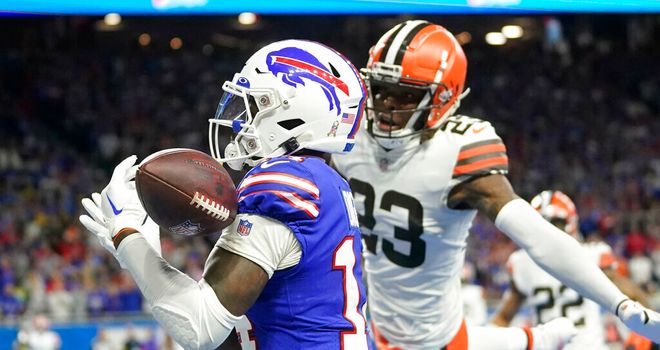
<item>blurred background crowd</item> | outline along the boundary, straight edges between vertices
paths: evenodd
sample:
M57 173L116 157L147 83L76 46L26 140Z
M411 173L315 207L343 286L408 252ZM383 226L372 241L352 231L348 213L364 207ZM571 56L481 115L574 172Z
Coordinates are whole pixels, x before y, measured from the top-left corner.
M221 84L239 70L243 61L263 43L285 38L302 37L324 42L346 54L359 67L365 65L368 50L382 32L407 17L285 17L261 17L249 27L243 27L232 17L125 18L120 25L111 25L97 17L19 17L0 20L0 319L5 323L17 323L25 316L46 312L53 322L94 319L118 315L140 315L145 308L135 283L79 224L80 198L104 187L115 164L131 153L142 158L159 149L183 146L207 151L207 119L212 117L221 93ZM660 71L660 15L567 15L555 17L424 17L458 33L468 57L468 85L473 89L458 112L491 121L507 146L511 164L510 179L519 194L527 199L544 189L559 189L574 198L580 215L580 228L587 239L606 240L621 259L621 269L657 299L660 282ZM485 220L478 218L472 228L468 259L474 267L473 281L484 286L489 300L496 302L508 281L504 263L516 246ZM162 233L163 257L194 278L200 278L204 262L215 237L182 239ZM485 44L480 33L512 21L526 30L522 38L497 46ZM304 26L315 30L300 34Z

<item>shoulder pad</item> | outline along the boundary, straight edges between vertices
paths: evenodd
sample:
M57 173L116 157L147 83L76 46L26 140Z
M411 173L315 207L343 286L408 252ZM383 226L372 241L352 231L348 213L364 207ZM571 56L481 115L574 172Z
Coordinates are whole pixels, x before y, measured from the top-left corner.
M278 157L263 162L249 172L240 183L237 190L239 213L248 213L257 214L273 218L284 223L294 220L305 220L314 219L319 215L320 191L310 171L302 164L303 159L294 157Z

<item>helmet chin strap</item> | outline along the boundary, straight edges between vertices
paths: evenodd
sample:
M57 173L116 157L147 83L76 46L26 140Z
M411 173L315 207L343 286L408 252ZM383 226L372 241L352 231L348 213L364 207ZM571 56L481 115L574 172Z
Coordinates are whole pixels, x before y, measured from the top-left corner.
M238 145L234 142L231 142L225 147L224 154L226 158L234 158L240 156L240 145ZM247 159L240 158L234 160L224 161L231 169L238 171L242 170L243 164L247 163Z
M268 154L266 155L258 156L256 155L251 158L245 158L238 160L225 162L233 169L236 170L241 170L244 163L251 167L255 166L265 159L268 158L272 158L287 155L293 153L297 151L301 148L297 138L291 137L280 145L280 146ZM225 150L225 154L230 154L227 152L236 152L236 147L234 143L230 143ZM243 147L242 145L238 147Z
M374 135L373 136L376 141L380 147L384 148L387 152L395 149L399 149L407 145L415 139L421 136L421 132L414 133L403 136L393 138L381 137Z

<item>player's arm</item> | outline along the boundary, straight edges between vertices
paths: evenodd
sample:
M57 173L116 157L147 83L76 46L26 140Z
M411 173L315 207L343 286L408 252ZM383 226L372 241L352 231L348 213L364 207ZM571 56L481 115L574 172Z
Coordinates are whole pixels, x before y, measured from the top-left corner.
M633 302L609 280L596 264L592 262L577 241L542 218L530 205L515 194L508 180L502 175L484 175L461 183L455 186L448 198L448 206L456 208L472 208L480 210L495 222L496 227L506 234L519 246L524 249L536 263L560 281L580 294L596 302L622 318L628 327L656 341L660 340L660 315Z
M183 344L192 344L185 348L215 348L223 342L231 332L239 318L254 304L269 280L276 271L294 266L299 262L302 251L296 237L288 227L277 220L253 214L238 214L236 220L224 230L206 262L203 279L197 282L172 268L162 258L159 264L165 273L161 273L156 266L143 263L133 264L134 257L141 252L149 256L148 246L143 243L132 246L130 240L125 247L123 242L118 247L118 254L126 260L128 269L133 275L148 300L154 300L152 307L153 314L170 333L174 333L177 341ZM192 341L175 332L181 329L192 329L197 330L190 334ZM152 295L151 285L157 288L159 295ZM178 314L178 319L173 318L171 314Z
M208 258L204 278L214 291L216 296L233 315L243 315L254 303L269 280L268 274L258 265L252 261L219 247L213 250Z
M234 325L260 292L268 279L268 274L246 258L223 252L220 248L212 255L215 271L208 277L214 288L203 278L198 282L171 266L146 238L155 234L141 227L147 215L137 196L134 181L136 156L131 156L120 163L115 169L109 184L100 194L93 195L91 199L83 199L83 205L89 215L82 215L79 220L91 232L96 235L102 245L112 253L124 268L130 272L151 308L154 317L175 340L186 349L215 349L221 344L233 329ZM246 275L240 277L230 271L233 267ZM227 267L218 262L221 258L226 258Z
M491 320L492 324L503 327L508 327L513 319L520 309L525 301L526 298L524 294L520 292L513 280L511 280L509 287L504 294L501 304Z

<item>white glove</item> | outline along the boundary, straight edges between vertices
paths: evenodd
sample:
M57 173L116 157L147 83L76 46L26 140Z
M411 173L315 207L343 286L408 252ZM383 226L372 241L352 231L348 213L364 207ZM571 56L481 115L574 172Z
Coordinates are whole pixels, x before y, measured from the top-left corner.
M642 336L647 338L655 343L660 343L660 314L643 306L637 302L627 299L621 302L620 302L615 311L615 313L624 323L628 328Z
M92 193L91 199L87 198L82 199L82 205L89 215L81 215L79 220L88 230L96 235L103 247L114 255L124 268L124 265L116 252L112 239L124 228L133 228L140 232L159 255L161 254L159 227L148 217L139 200L135 187L134 177L137 168L135 164L137 157L132 155L120 163L115 169L109 184L101 193Z

